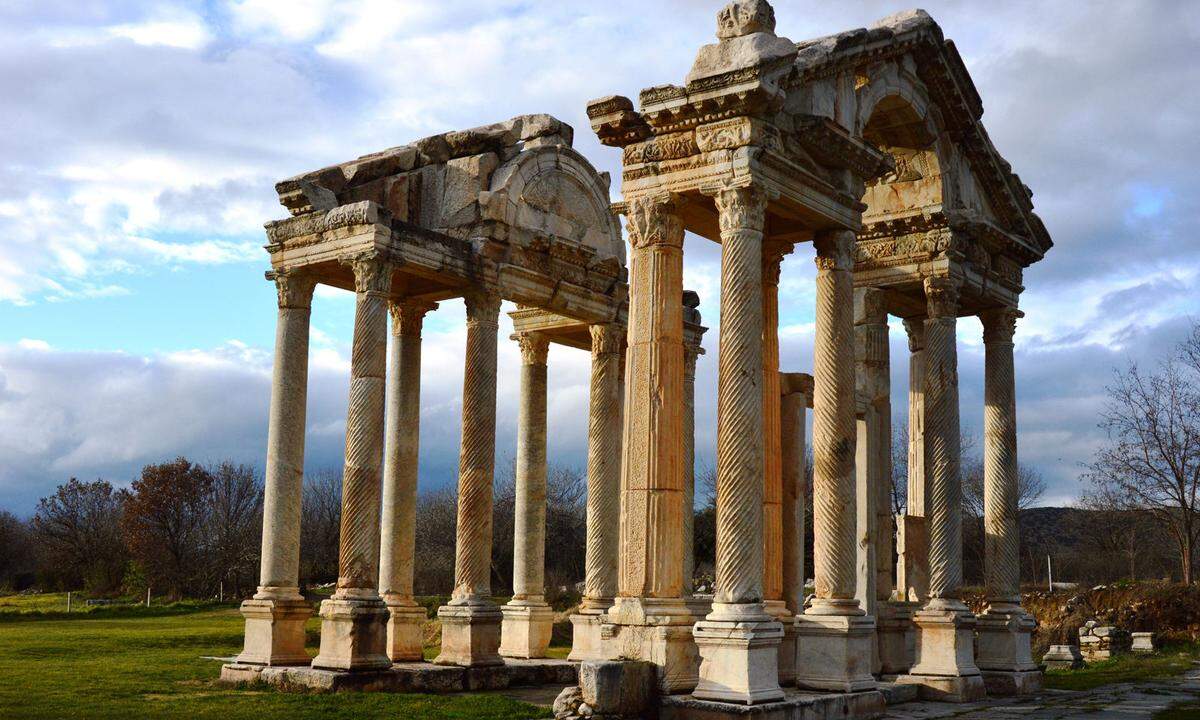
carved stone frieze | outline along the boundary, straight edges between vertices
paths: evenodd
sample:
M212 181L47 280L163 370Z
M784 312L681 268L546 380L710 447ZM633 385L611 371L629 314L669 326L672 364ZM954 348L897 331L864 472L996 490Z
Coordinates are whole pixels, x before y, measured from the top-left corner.
M719 122L698 126L695 131L695 141L700 150L706 152L730 149L751 145L774 151L782 150L782 144L778 129L762 121L747 117L739 117Z
M653 137L643 142L626 146L624 150L623 161L625 166L684 158L699 152L695 136L691 131L670 134Z

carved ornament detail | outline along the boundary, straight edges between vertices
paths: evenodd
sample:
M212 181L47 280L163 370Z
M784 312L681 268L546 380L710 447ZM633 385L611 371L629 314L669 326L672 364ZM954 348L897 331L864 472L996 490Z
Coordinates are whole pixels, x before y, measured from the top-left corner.
M957 317L960 294L961 282L958 278L944 277L926 277L923 282L927 302L928 314L930 318L953 318Z
M350 257L341 259L342 264L347 265L353 269L356 293L372 295L385 295L389 292L391 283L393 266L391 262L378 252L370 251Z
M268 277L276 283L278 308L291 308L306 309L311 308L311 303L316 283L315 279L308 275L294 270L268 272Z
M536 332L524 332L513 335L519 346L524 365L547 365L549 341L544 335Z
M818 233L814 239L814 243L817 253L815 260L818 271L828 271L841 270L850 271L853 267L854 251L856 243L855 234L851 231L838 230Z
M766 204L766 195L760 187L754 186L723 188L713 193L719 216L719 226L722 234L733 232L739 230L748 230L762 233L764 229Z
M628 202L627 223L631 245L636 249L652 245L664 245L672 247L682 247L684 230L674 199L668 196L637 198Z
M625 166L645 163L684 158L699 152L694 133L686 131L652 138L640 143L626 146L623 155L623 162Z
M983 326L983 335L985 343L1012 343L1017 321L1023 314L1015 308L1005 307L982 311L979 316Z
M624 334L624 329L616 323L601 323L589 326L591 338L591 348L593 355L612 354L619 353Z
M415 301L401 301L390 304L389 309L393 319L393 333L405 337L421 337L424 315L437 308L437 304Z
M466 308L467 322L468 326L477 325L485 325L498 326L498 318L501 302L499 295L484 291L471 291L464 295L464 301Z

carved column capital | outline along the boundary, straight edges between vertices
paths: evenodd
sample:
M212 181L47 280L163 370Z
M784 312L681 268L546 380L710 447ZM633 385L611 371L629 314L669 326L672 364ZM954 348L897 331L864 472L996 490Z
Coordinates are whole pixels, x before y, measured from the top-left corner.
M312 300L316 284L315 279L306 273L295 270L268 271L267 277L275 282L277 291L278 308L310 309Z
M684 231L682 221L679 216L677 204L672 195L635 198L627 203L627 227L631 244L635 249L651 245L665 245L673 247L682 247Z
M1023 314L1015 308L1005 307L986 310L978 314L983 326L984 343L1012 343L1017 321Z
M599 323L588 326L591 337L591 348L593 356L619 353L624 336L624 329L618 323Z
M792 252L794 247L792 243L766 239L763 246L763 284L777 286L780 280L781 264L784 257Z
M468 327L482 325L488 325L492 327L498 327L498 318L501 302L499 295L484 291L470 291L464 295L464 301L466 308L467 323Z
M389 303L389 310L393 319L392 329L393 335L403 337L421 337L424 315L438 307L437 303L408 300Z
M914 318L907 318L902 321L907 334L908 340L909 350L912 354L923 350L925 346L925 317L916 317Z
M885 291L877 288L855 288L855 325L886 325L888 314L885 295Z
M382 254L370 251L341 259L341 263L349 266L353 270L355 281L355 289L357 293L381 296L385 296L389 293L391 284L393 265Z
M853 267L853 256L856 240L856 236L854 232L846 230L823 231L816 235L813 242L817 253L815 261L819 271L827 271L840 270L851 271Z
M696 368L699 355L703 354L703 350L701 346L697 344L695 345L684 343L684 382L694 382L696 375Z
M513 335L512 339L516 340L519 345L524 365L547 365L549 341L545 336L537 332L521 332Z
M961 283L958 279L947 277L925 277L924 282L924 289L927 302L928 314L929 318L956 318L958 313Z
M713 195L719 214L720 232L725 233L741 230L763 231L767 198L762 189L755 186L745 186L743 187L726 187L715 191Z

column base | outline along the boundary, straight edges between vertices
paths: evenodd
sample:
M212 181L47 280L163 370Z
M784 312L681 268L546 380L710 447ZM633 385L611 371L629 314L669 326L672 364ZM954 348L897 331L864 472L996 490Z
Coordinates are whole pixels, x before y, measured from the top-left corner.
M386 650L388 656L394 663L423 661L423 624L428 618L424 608L416 604L410 599L393 602L386 601L389 616L387 621Z
M515 600L501 607L502 619L499 652L500 656L527 659L544 658L552 635L554 616L553 610L545 602L521 600Z
M748 705L780 700L785 696L778 682L778 665L779 645L784 635L782 625L768 614L760 603L732 604L714 603L712 613L694 626L693 635L701 659L698 682L693 694L695 698Z
M974 659L974 634L976 619L961 602L934 599L914 615L917 636L915 662L909 674L898 677L897 682L921 685L920 696L925 699L953 702L969 702L980 699L986 695L984 683Z
M659 691L666 694L691 692L697 685L699 672L699 655L691 633L696 618L681 598L622 598L618 597L607 613L600 629L605 659L640 660L650 662L656 666L656 681Z
M442 636L441 653L433 660L435 664L475 667L502 665L504 661L498 653L500 642L502 614L499 608L487 601L481 601L476 604L449 604L438 609L438 617L442 624Z
M1036 620L1018 606L1004 609L990 608L976 619L976 665L982 671L1025 672L1039 669L1032 657L1031 646L1031 635L1036 626Z
M850 693L877 689L877 682L871 673L872 654L875 641L875 620L870 616L861 614L824 614L838 609L838 601L823 603L819 600L804 614L796 616L797 668L796 685L803 688ZM857 602L846 604L846 609L858 609Z
M386 669L392 665L386 653L386 625L389 613L380 597L338 597L336 593L333 597L322 602L320 612L322 623L319 655L311 661L314 668L349 671Z
M988 696L1017 696L1037 693L1042 691L1044 686L1042 670L1026 671L1000 671L980 670Z
M781 686L795 685L796 675L796 659L797 647L795 627L795 617L787 607L785 602L781 600L769 600L764 603L767 614L779 622L783 630L783 635L778 648L778 681Z
M605 659L601 629L607 611L612 603L611 599L598 599L585 598L579 612L569 616L572 627L572 648L567 659L572 661L601 660Z
M244 649L235 662L241 664L272 666L306 665L312 662L305 649L305 623L312 614L312 606L297 593L292 597L273 598L269 597L257 597L243 601L240 610L245 620Z
M892 601L880 603L876 630L880 663L880 672L883 677L890 677L908 673L915 661L915 648L916 636L912 619L918 606L914 603Z

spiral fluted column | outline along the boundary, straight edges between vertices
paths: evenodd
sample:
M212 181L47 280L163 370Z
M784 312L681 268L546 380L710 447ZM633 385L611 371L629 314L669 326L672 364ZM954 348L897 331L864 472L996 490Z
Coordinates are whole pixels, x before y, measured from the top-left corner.
M621 472L621 370L624 329L616 323L590 325L591 347L591 383L589 400L585 582L580 611L572 616L572 649L567 659L578 661L603 658L601 631L603 615L611 605L617 592L620 520Z
M390 614L387 630L388 655L395 662L420 660L422 656L422 623L426 617L425 610L413 600L413 587L419 442L421 343L422 324L425 314L436 308L436 304L416 301L402 301L391 304L393 346L387 384L386 448L384 465L379 588Z
M474 291L464 296L467 319L466 356L463 389L462 431L459 468L456 537L455 585L449 604L438 609L443 625L441 654L434 660L438 663L471 666L502 664L498 652L501 614L490 598L490 567L493 527L492 516L495 444L497 343L499 296L483 291Z
M350 399L348 404L339 542L339 576L335 593L321 605L323 621L320 654L313 660L313 667L348 670L388 667L391 662L385 652L387 612L376 588L379 575L381 498L386 386L388 295L391 285L392 265L376 253L368 253L346 260L355 275L356 305L351 361Z
M304 624L312 609L299 593L298 586L310 319L315 280L296 271L279 271L270 275L277 287L278 312L272 390L269 416L259 588L254 597L242 603L241 611L246 620L245 644L238 663L269 665L308 664L309 658L305 652Z

